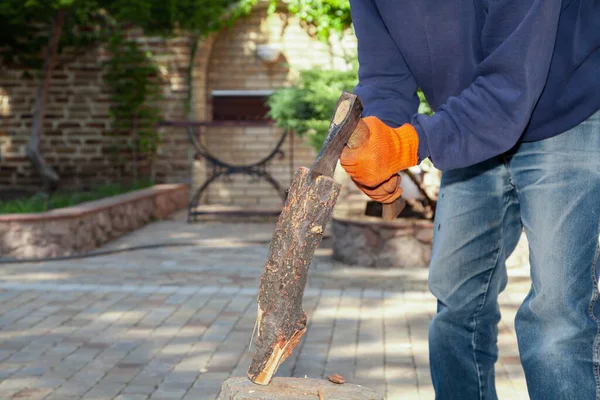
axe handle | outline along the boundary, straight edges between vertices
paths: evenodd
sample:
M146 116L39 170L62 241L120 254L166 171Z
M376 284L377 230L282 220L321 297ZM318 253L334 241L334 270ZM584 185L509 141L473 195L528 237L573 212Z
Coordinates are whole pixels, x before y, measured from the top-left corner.
M360 119L354 132L348 141L347 146L352 149L358 148L368 140L370 136L369 128L364 121L361 120ZM383 212L382 217L386 220L394 220L404 208L406 204L404 199L398 197L394 202L387 204L383 204Z

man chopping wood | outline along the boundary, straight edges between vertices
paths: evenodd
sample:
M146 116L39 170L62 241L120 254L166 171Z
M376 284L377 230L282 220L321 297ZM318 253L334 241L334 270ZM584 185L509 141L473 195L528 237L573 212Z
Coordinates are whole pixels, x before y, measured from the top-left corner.
M372 199L389 204L400 196L397 173L428 158L443 172L435 224L434 242L428 284L438 300L438 311L429 328L431 375L438 399L495 399L494 366L498 356L497 337L500 314L497 297L507 284L506 259L514 249L524 228L529 243L532 286L517 313L515 324L521 358L531 399L600 399L600 306L598 283L600 272L600 0L350 0L358 43L359 81L355 91L364 104L363 120L370 131L370 138L357 149L345 149L339 161L355 182ZM433 116L417 115L419 86L436 112Z

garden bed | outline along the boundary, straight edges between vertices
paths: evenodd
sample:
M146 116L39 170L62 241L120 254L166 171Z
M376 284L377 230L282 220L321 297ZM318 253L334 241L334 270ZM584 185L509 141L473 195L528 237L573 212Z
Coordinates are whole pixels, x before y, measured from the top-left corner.
M427 267L431 256L433 236L433 223L427 210L417 202L411 201L396 220L390 221L381 220L381 204L378 211L368 204L364 213L345 210L333 216L332 225L333 247L333 258L346 264L377 268L387 268L391 267L402 268Z
M98 200L131 192L136 190L143 189L153 186L153 183L149 181L140 181L135 183L125 184L110 184L92 187L82 191L65 190L55 192L48 198L34 192L15 189L0 189L0 214L29 213L38 213L77 205L81 203Z
M72 206L39 213L20 213L0 215L0 258L42 258L72 255L95 249L109 241L134 230L154 220L164 218L174 212L187 206L189 195L189 186L182 184L169 184L167 185L156 185L146 189L138 190L124 194L87 202Z

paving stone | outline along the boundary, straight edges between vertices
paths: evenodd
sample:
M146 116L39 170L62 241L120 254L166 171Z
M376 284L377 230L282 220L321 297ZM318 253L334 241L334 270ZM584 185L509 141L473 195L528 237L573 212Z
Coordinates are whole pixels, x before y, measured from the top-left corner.
M67 396L60 394L53 393L48 396L49 397L44 398L44 400L80 400L81 398L81 396Z
M164 380L163 379L163 384L172 384L170 383L177 384L183 383L185 384L190 383L190 385L195 381L200 373L199 371L193 371L189 372L183 371L178 371L176 368L173 372L166 376Z
M33 361L39 358L40 354L41 353L36 353L25 351L21 351L17 353L16 353L9 358L9 361L16 362L24 362Z
M67 397L72 396L81 396L92 388L93 384L77 382L69 380L63 385L56 390L55 394Z
M179 390L187 391L192 385L193 381L181 382L183 381L173 382L165 382L163 381L160 385L157 390L169 392L170 391L181 391Z
M67 361L72 361L86 363L94 359L98 355L100 351L95 349L80 348L64 359Z
M0 363L0 379L4 379L9 377L11 376L21 369L23 367L20 365L13 365L15 364L10 365L6 363Z
M216 354L212 358L208 364L206 368L211 372L228 372L233 370L238 363L244 351L244 348L239 349L235 350L229 350L227 345L222 347L225 347L221 350L217 350Z
M125 389L126 386L121 384L101 383L94 386L83 396L85 399L100 398L108 398L112 399L118 394Z
M182 400L215 400L221 388L216 389L192 389L184 396Z
M151 400L178 400L182 399L185 395L188 389L168 389L159 387L150 397Z
M55 378L50 376L47 374L40 378L40 379L37 385L37 387L44 388L55 389L65 384L66 383L66 379Z
M19 377L13 375L13 376L4 380L0 382L0 393L3 393L4 391L13 390L13 389L17 391L26 388L31 387L35 387L39 381L39 378L27 377Z
M114 399L117 400L144 400L148 399L149 396L145 394L121 394Z
M103 381L107 382L116 383L128 383L131 381L140 373L141 369L117 368L113 368L103 377Z
M154 392L157 388L157 386L155 385L136 385L130 384L123 389L123 394L138 394L149 395Z
M18 376L22 376L20 375L27 376L41 376L45 374L48 370L47 368L39 367L27 367L20 370L15 374Z
M52 390L48 388L26 388L17 392L12 395L12 399L35 400L40 400L46 397L51 394Z

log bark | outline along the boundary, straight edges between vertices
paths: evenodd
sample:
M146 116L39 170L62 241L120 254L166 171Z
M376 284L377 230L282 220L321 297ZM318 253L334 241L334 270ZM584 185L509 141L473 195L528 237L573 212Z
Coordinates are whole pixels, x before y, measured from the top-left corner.
M290 354L306 330L307 317L302 307L302 300L307 280L308 271L315 250L321 241L325 227L330 218L340 190L340 185L330 177L324 176L314 177L308 169L300 168L296 173L285 205L280 216L270 247L268 260L261 278L258 300L257 336L253 358L247 376L255 383L265 385L269 383L280 365Z
M31 162L35 170L42 179L44 190L51 193L59 183L59 176L50 165L47 164L39 150L39 144L43 129L43 123L49 89L55 60L64 22L64 10L59 10L55 16L50 34L42 68L33 113L32 129L27 148L27 155Z

